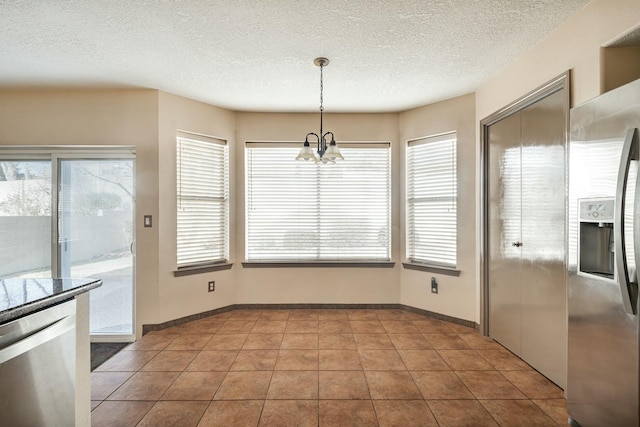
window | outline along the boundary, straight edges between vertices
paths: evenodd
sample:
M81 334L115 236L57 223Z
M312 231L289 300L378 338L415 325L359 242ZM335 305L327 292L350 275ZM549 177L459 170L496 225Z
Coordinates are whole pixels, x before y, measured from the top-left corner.
M457 187L456 148L457 140L455 132L441 135L410 141L407 150L406 186L407 196L407 256L411 262L450 267L455 267L457 262Z
M196 135L189 135L177 137L177 263L178 269L228 261L229 256L228 239L229 194L228 185L228 149L225 141Z
M390 143L378 143L340 144L340 149L346 160L332 164L317 164L294 160L300 148L298 144L246 143L246 261L275 261L294 262L317 261L390 261L390 210L391 196Z

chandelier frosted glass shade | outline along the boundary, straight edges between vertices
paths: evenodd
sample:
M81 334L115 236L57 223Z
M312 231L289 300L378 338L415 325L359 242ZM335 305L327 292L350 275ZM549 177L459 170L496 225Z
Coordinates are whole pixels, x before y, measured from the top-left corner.
M304 146L301 149L297 157L296 156L296 160L306 160L304 161L314 160L314 161L318 159L312 148L310 146L308 142L305 142Z

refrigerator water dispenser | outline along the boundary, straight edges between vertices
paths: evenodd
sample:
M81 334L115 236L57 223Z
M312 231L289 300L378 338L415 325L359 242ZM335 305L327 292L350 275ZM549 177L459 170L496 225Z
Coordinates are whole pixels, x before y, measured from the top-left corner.
M592 275L613 280L615 269L614 220L614 198L604 199L579 199L578 257L578 274L587 275Z

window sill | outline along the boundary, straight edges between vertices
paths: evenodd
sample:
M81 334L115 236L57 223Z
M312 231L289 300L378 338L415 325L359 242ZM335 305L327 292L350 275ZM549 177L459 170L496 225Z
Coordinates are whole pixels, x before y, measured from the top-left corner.
M395 262L391 261L353 261L333 262L329 261L325 262L320 261L316 262L299 262L255 261L241 263L244 268L323 268L327 267L334 268L346 267L355 268L392 268L395 266Z
M215 264L210 264L191 267L180 268L180 269L174 271L174 277L180 277L190 275L210 272L215 271L227 270L232 268L233 263L219 263Z
M406 269L425 271L446 275L453 276L459 276L461 271L455 268L434 265L415 263L406 263L402 262L403 266Z

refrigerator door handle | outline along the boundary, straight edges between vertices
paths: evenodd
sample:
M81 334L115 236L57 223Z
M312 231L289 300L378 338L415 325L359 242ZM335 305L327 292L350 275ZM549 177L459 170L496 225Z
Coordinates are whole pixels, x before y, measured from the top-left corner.
M627 184L631 160L638 160L638 128L628 129L628 131L624 141L617 180L614 224L615 240L615 258L617 274L617 280L620 288L623 304L626 312L630 314L637 314L637 284L632 279L629 274L626 252L626 246L624 226L625 225L624 218ZM638 182L636 179L636 193Z

